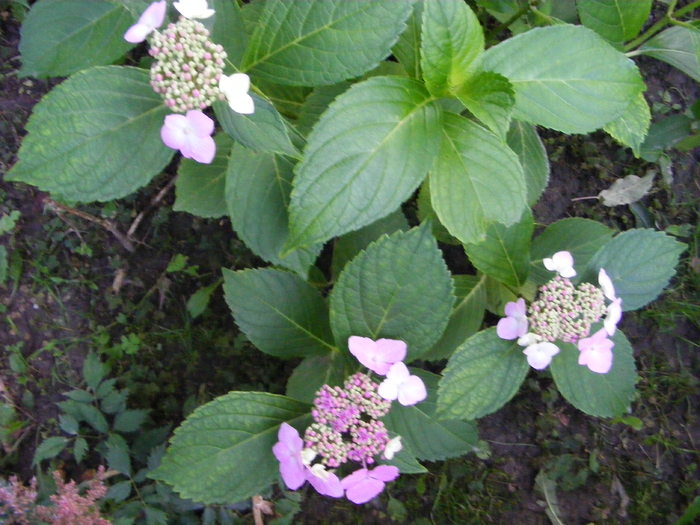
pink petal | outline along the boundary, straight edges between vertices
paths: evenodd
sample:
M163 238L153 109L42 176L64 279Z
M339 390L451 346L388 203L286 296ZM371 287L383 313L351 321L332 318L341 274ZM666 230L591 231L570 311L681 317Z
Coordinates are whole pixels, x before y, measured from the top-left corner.
M278 433L278 440L283 443L291 450L300 452L303 448L303 442L297 430L286 422L283 422L280 426Z
M368 478L368 469L364 468L360 468L342 479L341 482L342 487L346 490L351 487L365 479Z
M326 472L326 478L324 479L313 474L311 470L307 468L306 471L306 478L309 482L319 494L335 498L341 498L344 494L344 489L338 477L334 474L330 472Z
M216 153L216 144L213 138L209 136L201 137L196 137L190 136L188 143L190 146L191 158L200 163L208 164L211 163Z
M154 29L161 26L165 17L167 6L166 0L160 0L149 5L139 18L138 23L147 25Z
M578 364L587 366L591 371L602 374L608 373L612 366L613 354L610 349L602 348L592 350L584 351L579 355Z
M542 343L538 343L528 346L523 352L527 357L528 364L534 369L541 370L547 367L551 362L553 356L559 353L559 348L551 342L543 342Z
M409 378L410 374L409 370L403 362L399 361L391 365L389 369L386 374L387 379L400 383L404 381Z
M399 387L398 398L399 403L404 406L412 406L424 400L427 396L427 392L424 384L420 377L412 375L410 377L401 383Z
M518 321L512 317L505 317L500 319L497 325L497 335L502 339L508 340L512 340L518 338L519 336L520 327Z
M505 307L504 310L505 315L509 317L515 317L524 316L526 313L526 309L525 302L524 298L520 298L514 302L508 302Z
M400 472L397 466L389 465L380 465L375 468L369 472L369 476L374 479L376 479L385 482L393 481L399 476Z
M280 461L279 470L285 485L291 490L296 490L302 486L306 480L306 471L304 466L301 461L297 462L291 459L284 461Z
M185 144L186 138L186 131L188 127L187 119L182 115L176 114L172 114L165 117L164 124L161 129L161 137L165 145L173 149L180 149Z
M123 38L128 42L135 44L143 42L147 37L153 30L150 26L140 23L136 23L129 28L125 33Z
M346 490L346 497L352 502L356 504L362 504L371 500L382 492L385 486L384 482L369 478L354 485L350 488Z
M383 338L376 341L376 346L385 361L391 363L395 363L404 359L407 352L407 344L401 340L387 339Z
M214 121L206 115L201 110L189 110L186 114L186 118L192 131L193 131L195 135L200 137L209 136L214 132Z

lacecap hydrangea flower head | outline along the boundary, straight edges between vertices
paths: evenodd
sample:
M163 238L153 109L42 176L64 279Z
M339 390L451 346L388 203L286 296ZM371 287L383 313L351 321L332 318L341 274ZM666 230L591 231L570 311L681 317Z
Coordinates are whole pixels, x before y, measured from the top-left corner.
M576 344L580 353L578 363L596 373L605 374L612 368L614 343L608 337L614 334L622 312L622 300L615 295L614 284L603 268L599 270L598 286L584 282L575 287L570 278L576 276L573 257L568 251L560 251L542 260L546 268L557 273L555 277L539 288L537 298L527 307L523 298L505 305L505 317L500 320L497 326L497 335L503 339L511 340L516 339L521 346L530 366L539 370L545 369L561 349L554 343L558 341ZM591 327L602 319L604 327L591 336Z
M296 429L286 423L281 424L273 452L279 463L282 480L289 489L296 490L308 481L320 494L336 498L345 496L354 503L361 504L371 500L382 492L386 483L398 478L399 469L394 465L378 464L380 460L391 460L402 448L400 436L391 437L381 418L389 413L393 400L405 405L413 405L427 398L426 386L419 377L411 374L403 362L407 352L406 343L400 340L384 339L374 340L365 337L351 336L348 343L350 351L369 371L352 374L342 386L323 385L316 393L311 414L313 423L306 428L302 437ZM336 473L354 463L360 466L341 479ZM371 377L371 373L386 377L380 384Z

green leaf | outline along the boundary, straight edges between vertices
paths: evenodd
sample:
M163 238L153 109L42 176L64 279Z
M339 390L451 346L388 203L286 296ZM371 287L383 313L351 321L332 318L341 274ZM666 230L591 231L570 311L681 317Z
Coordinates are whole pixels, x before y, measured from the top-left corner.
M484 37L482 28L475 14L465 2L452 0L430 0L424 3L421 38L421 66L426 86L433 95L440 96L455 92L465 83L470 76L477 60L484 50Z
M526 190L523 171L515 153L497 136L465 118L452 114L445 114L440 154L430 173L430 189L432 205L442 223L450 233L464 243L478 242L483 239L489 222L495 221L507 225L513 224L519 220L525 207Z
M245 115L233 111L225 101L216 101L213 106L217 119L226 133L236 141L253 150L284 154L293 156L297 156L298 152L292 143L286 123L275 107L271 103L252 92L251 96L254 100L255 110L254 114Z
M621 233L603 246L595 255L589 263L589 274L594 275L596 280L599 269L604 268L614 285L617 296L622 298L622 311L629 311L638 309L655 299L664 289L673 275L680 255L688 247L662 232L649 229L633 229Z
M169 448L158 469L148 476L169 483L184 498L207 504L228 504L249 498L263 490L277 478L279 465L271 450L277 439L278 427L283 421L299 428L308 417L309 406L284 396L254 392L231 392L196 409L175 432Z
M121 432L135 432L141 429L141 427L145 420L148 414L148 410L135 409L133 410L126 410L121 412L116 415L113 426L114 430Z
M99 384L105 376L107 372L107 365L103 363L97 354L90 352L84 359L82 371L87 386L93 390L97 389Z
M216 154L211 164L203 164L190 159L183 158L178 169L178 176L176 182L176 199L173 205L173 211L182 211L206 218L217 218L227 215L227 210L224 192L227 170L232 142L228 136L219 132L214 138L216 145Z
M663 31L644 43L638 50L644 54L665 62L679 69L695 80L700 82L700 30L685 27L675 26Z
M665 151L678 145L692 133L693 119L684 114L673 114L655 122L650 126L648 134L645 139L640 148L640 154L641 158L650 162L656 162L663 155Z
M428 226L424 225L406 232L399 232L380 238L346 265L330 295L330 312L331 326L339 348L345 348L350 335L365 336L374 339L387 338L404 340L408 346L407 361L415 359L427 351L438 339L446 326L454 300L451 277Z
M101 433L106 434L109 430L109 425L105 417L99 409L92 405L80 404L79 409L81 418L96 430Z
M542 262L544 258L550 257L556 252L565 250L570 252L574 259L574 266L581 272L588 264L597 251L611 239L614 233L610 228L596 221L580 218L568 218L556 222L550 225L538 236L534 239L531 249L531 265L529 277L537 285L544 284L555 276L554 272L547 271Z
M59 426L62 431L70 435L77 435L79 428L79 423L76 418L68 414L59 414Z
M601 374L590 371L587 367L578 364L579 351L574 344L557 342L561 352L553 358L550 368L555 382L562 396L578 409L590 415L601 417L613 417L622 415L628 410L630 403L634 398L637 378L632 347L622 332L618 329L611 338L615 344L613 351L613 366L607 374Z
M229 0L212 0L210 3L211 7L215 12L213 19L213 26L211 30L211 37L212 41L222 45L227 54L227 60L236 65L239 65L244 54L248 40L248 36L245 31L241 9L237 1Z
M423 465L419 463L412 452L405 446L389 461L382 461L382 464L386 464L393 465L399 468L400 472L403 474L421 474L429 472Z
M649 17L653 0L639 0L632 2L621 0L576 0L577 8L582 24L595 31L611 43L621 43L637 36L642 27Z
M297 123L297 128L302 134L306 136L321 117L328 107L339 95L343 93L350 87L350 83L346 82L340 82L340 83L328 86L322 86L315 88L305 101L301 109L299 119Z
M484 52L483 68L499 73L508 78L515 89L515 104L513 118L544 126L568 133L587 133L599 128L621 116L645 86L636 65L623 54L617 51L594 32L581 26L559 25L528 31L505 41Z
M111 500L116 502L120 502L126 500L131 493L132 487L132 480L125 480L110 486L105 499Z
M19 152L19 160L4 179L28 183L72 201L86 202L111 200L125 196L148 183L172 159L173 151L161 142L160 129L168 112L160 97L151 90L147 71L134 68L110 66L94 68L77 73L56 87L35 107L26 127L28 133Z
M293 164L286 158L263 152L256 152L236 144L233 149L227 171L225 190L226 200L233 227L240 237L253 252L269 262L289 268L305 277L321 249L321 245L315 245L297 250L283 258L279 255L289 236L289 230L287 209L293 176Z
M405 21L411 13L412 2L408 0L394 0L390 3L379 0L326 0L319 2L308 0L268 0L249 43L243 62L242 69L262 78L280 84L311 86L332 84L342 80L358 76L371 69L387 56L405 26Z
M314 400L316 392L325 384L331 386L342 385L347 377L353 372L346 354L335 349L326 355L306 357L294 370L288 380L286 390L286 396L311 404Z
M0 247L0 286L3 286L6 282L8 270L8 263L7 250L4 245Z
M513 120L506 138L507 144L517 155L524 172L527 191L527 204L531 206L537 202L547 186L549 180L550 166L545 148L534 126L521 121Z
M224 268L224 291L226 300L239 327L260 350L271 355L284 358L322 354L334 349L328 318L327 306L317 290L293 273L274 269L250 269L233 272Z
M468 80L455 94L468 110L493 132L504 139L509 129L513 105L515 100L513 88L508 79L497 73L484 71L471 76Z
M420 403L413 406L406 407L396 404L392 408L388 415L382 418L389 430L401 436L402 442L418 459L432 461L436 461L463 455L474 450L477 446L478 436L476 425L471 421L445 420L439 420L435 417L437 402L437 389L440 376L418 369L412 369L411 373L419 376L425 384L428 391L428 398Z
M124 448L122 445L111 440L107 440L107 452L105 456L109 467L111 470L115 470L127 476L131 476L131 459L130 459L128 447Z
M68 438L55 436L54 437L50 437L41 442L36 449L32 463L32 466L39 465L41 461L56 457L61 452L62 452L68 442Z
M614 121L607 124L603 129L620 143L630 147L637 158L639 158L641 151L641 146L649 130L651 119L651 114L650 109L642 93L641 92L627 109L623 115Z
M496 328L492 327L476 334L470 338L454 352L443 372L438 391L438 418L473 420L496 411L515 395L528 372L529 367L521 349L515 341L507 341L499 338L496 333Z
M418 81L397 77L374 77L355 85L337 98L314 127L304 153L304 159L297 167L290 207L291 238L289 246L301 246L323 241L369 224L395 210L418 186L426 174L438 150L441 110Z
M200 316L206 309L209 304L212 294L221 284L221 280L206 286L198 289L196 292L191 295L186 304L186 308L191 317L194 319Z
M73 445L73 454L74 458L77 463L81 463L86 454L88 449L88 445L86 440L81 437L77 437Z
M99 0L45 0L35 3L22 25L21 32L20 52L22 56L22 67L19 75L42 78L54 76L66 76L89 67L110 64L125 53L132 45L123 39L124 32L134 23L134 18L124 6L116 3Z
M428 353L421 357L425 360L436 360L449 358L457 347L461 345L467 338L475 334L481 326L485 311L486 295L485 276L480 277L468 275L453 275L453 279L457 301L446 327L441 337Z
M418 1L413 3L413 11L406 23L406 28L401 34L392 51L393 55L404 68L410 77L417 79L423 78L420 64L421 56L421 34L422 16L424 1Z
M525 282L528 275L530 259L530 246L534 227L534 223L531 211L527 209L520 222L507 226L497 223L492 223L487 227L486 238L478 243L465 245L465 250L471 262L479 271L515 288L520 288Z

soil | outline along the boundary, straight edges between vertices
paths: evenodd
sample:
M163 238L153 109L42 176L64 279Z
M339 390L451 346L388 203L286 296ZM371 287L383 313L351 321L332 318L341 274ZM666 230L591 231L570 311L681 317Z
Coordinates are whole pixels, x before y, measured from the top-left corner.
M490 448L486 458L471 457L429 465L430 475L403 478L387 491L391 497L361 507L322 498L307 492L296 523L507 523L541 525L549 523L543 493L536 486L537 473L544 472L557 483L558 515L566 525L670 523L682 513L699 489L700 393L699 320L674 312L662 323L653 312L668 311L677 299L672 290L661 302L624 318L621 326L634 347L639 373L639 396L630 413L642 422L639 431L624 422L590 418L559 398L546 375L531 375L516 398L495 414L479 420L480 437ZM95 318L109 325L123 308L142 316L153 316L154 326L175 332L182 323L183 300L223 266L231 267L253 258L248 253L239 260L229 254L246 251L225 221L206 221L158 210L171 204L171 195L152 208L149 201L168 183L164 178L120 205L125 212L115 218L118 229L126 231L139 211L148 211L138 232L135 252L127 251L112 234L97 224L46 208L49 196L29 186L0 182L2 212L17 208L22 216L16 231L1 238L8 251L19 250L25 263L18 286L0 286L0 293L9 321L0 332L0 398L20 405L28 390L34 396L34 408L22 412L29 422L16 449L0 464L2 476L17 472L26 480L32 475L31 460L43 424L58 416L55 403L79 377L84 355L89 349ZM572 200L596 195L619 177L648 168L601 133L583 137L566 137L543 131L552 166L550 185L534 210L538 224L545 225L565 217L591 217L621 229L636 226L638 219L627 207L605 208L595 200ZM260 358L253 364L237 361L232 371L230 354L215 349L215 355L189 354L155 363L156 352L143 355L154 381L170 381L175 391L168 394L139 391L133 397L140 406L163 403L178 407L187 396L213 397L230 388L280 390L279 377L286 377L292 364ZM0 27L0 176L14 163L30 110L53 83L18 77L18 24L5 12ZM660 183L644 203L656 225L696 224L700 189L700 152L672 153L673 183ZM647 82L649 102L667 103L665 92L683 109L700 95L698 85L684 75L652 59L638 60ZM24 383L7 363L14 344L27 359L54 340L86 338L70 347L67 355L43 351L33 358ZM199 266L201 280L179 280L163 273L174 253L183 253ZM90 258L60 249L65 244L80 246L82 236L90 237L92 246L100 246ZM70 288L38 286L37 282L79 278L84 280ZM220 296L216 296L210 310L228 323L228 312ZM232 326L216 326L228 343L238 337ZM178 408L161 413L164 420L183 417ZM121 275L124 283L115 291L115 276ZM697 305L697 296L680 298ZM47 249L54 260L43 261Z

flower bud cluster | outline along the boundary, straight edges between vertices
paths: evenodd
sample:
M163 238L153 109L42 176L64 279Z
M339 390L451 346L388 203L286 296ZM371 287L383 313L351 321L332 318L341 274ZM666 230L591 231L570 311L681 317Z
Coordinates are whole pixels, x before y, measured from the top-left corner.
M196 109L203 109L209 106L215 101L225 98L219 87L219 82L223 74L223 66L227 55L222 46L211 41L209 32L200 22L182 17L175 23L169 24L164 31L154 31L149 52L155 59L150 72L152 89L163 97L167 106L175 112L183 112Z

